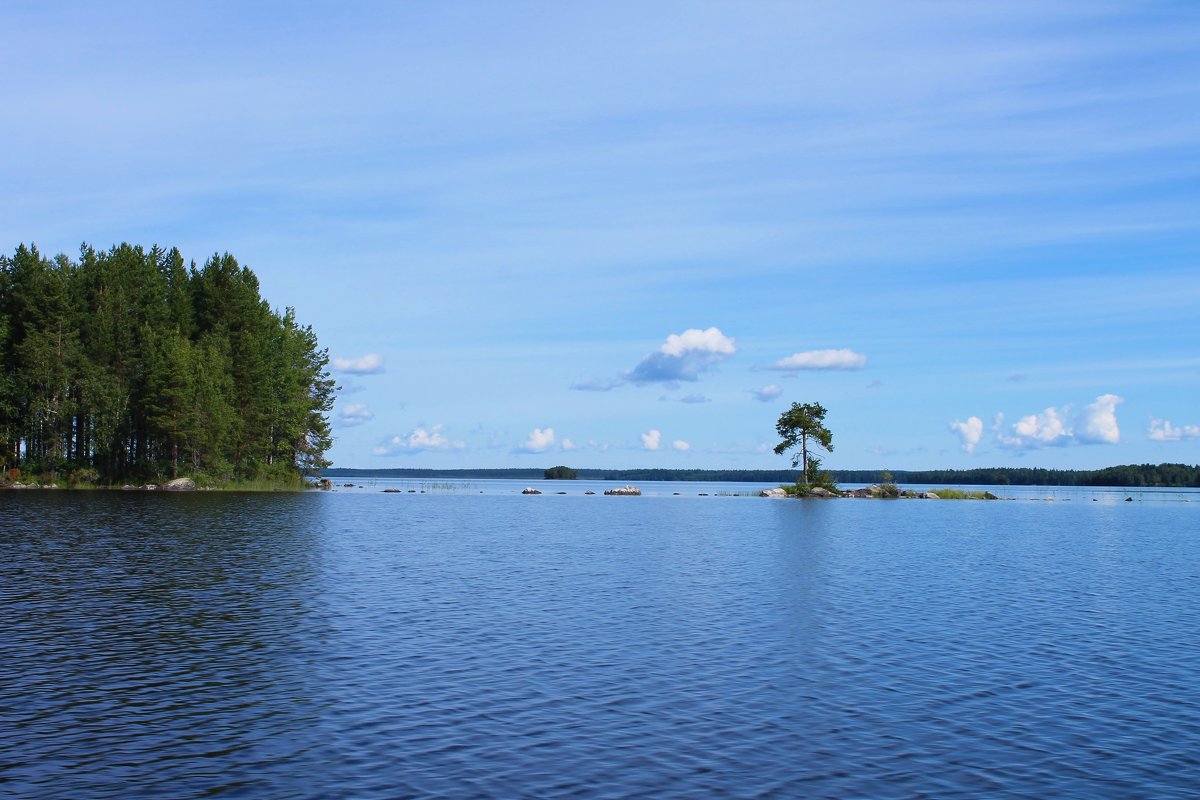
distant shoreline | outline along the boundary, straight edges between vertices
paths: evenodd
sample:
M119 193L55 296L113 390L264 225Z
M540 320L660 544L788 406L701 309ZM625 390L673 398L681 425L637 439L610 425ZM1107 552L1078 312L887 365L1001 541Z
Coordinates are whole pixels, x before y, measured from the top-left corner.
M1183 464L1113 466L1095 470L1069 470L1001 467L964 470L892 470L889 475L897 483L928 485L1029 486L1104 486L1128 488L1200 488L1200 467ZM798 470L610 469L575 468L580 480L632 482L679 481L794 484L800 474ZM387 469L332 468L322 471L321 476L331 478L488 479L542 480L545 470L541 468L443 469L392 468ZM829 470L831 478L838 483L881 483L886 481L885 470Z

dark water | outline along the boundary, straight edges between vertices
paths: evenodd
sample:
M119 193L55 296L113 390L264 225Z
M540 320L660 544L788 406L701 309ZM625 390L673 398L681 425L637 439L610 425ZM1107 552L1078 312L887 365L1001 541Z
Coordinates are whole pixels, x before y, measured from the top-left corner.
M392 797L1195 797L1200 794L1200 503L778 501L744 498L632 498L354 493L287 495L8 492L0 501L0 796L24 798Z

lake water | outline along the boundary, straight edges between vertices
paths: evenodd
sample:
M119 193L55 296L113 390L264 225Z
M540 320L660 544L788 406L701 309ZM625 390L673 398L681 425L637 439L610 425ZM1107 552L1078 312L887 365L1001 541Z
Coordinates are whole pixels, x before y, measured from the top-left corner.
M641 498L586 496L573 484L568 495L520 496L520 486L431 485L395 495L353 478L364 489L294 495L14 492L0 493L0 796L22 798L651 797L979 797L1180 798L1200 795L1200 497L1193 493L1111 494L1033 491L1016 501L794 501L695 494L668 486Z

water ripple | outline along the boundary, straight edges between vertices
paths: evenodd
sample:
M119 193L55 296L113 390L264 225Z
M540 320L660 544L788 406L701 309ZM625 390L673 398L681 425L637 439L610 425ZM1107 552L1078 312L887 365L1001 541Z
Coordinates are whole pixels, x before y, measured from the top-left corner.
M631 503L570 496L543 503L520 497L356 494L156 496L126 493L0 494L0 594L4 616L0 680L0 794L21 798L198 797L880 797L1195 797L1200 785L1200 656L1194 642L1200 609L1197 507L1186 504L793 503L738 499L646 497Z

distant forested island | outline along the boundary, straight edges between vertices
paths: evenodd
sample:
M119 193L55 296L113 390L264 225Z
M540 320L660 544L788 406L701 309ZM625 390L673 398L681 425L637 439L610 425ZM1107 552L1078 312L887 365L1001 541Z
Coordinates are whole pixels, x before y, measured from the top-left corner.
M1200 467L1183 464L1144 464L1116 466L1095 470L1066 470L1003 467L963 470L890 471L891 479L901 483L933 485L1029 485L1151 487L1200 487ZM794 483L800 475L799 470L759 470L637 469L615 470L578 468L572 470L579 479L629 482L638 481L692 481L778 483ZM372 477L430 479L484 479L488 478L535 479L544 477L546 470L535 468L481 469L369 469L335 468L326 470L321 474L331 477ZM831 470L830 475L840 483L883 483L886 470Z
M200 267L186 263L178 250L120 244L104 252L84 245L77 262L62 254L50 260L32 246L19 246L12 257L0 256L0 461L5 477L36 476L58 482L110 484L170 478L183 474L216 482L300 483L301 476L329 466L324 454L331 444L328 416L336 386L326 370L328 358L310 327L299 325L291 308L278 313L260 296L258 278L231 255L214 255Z

